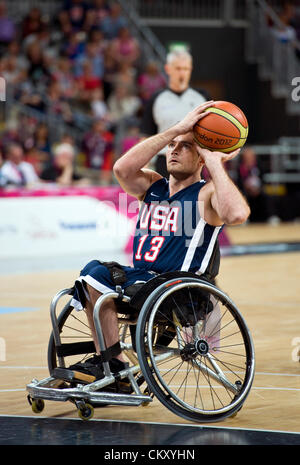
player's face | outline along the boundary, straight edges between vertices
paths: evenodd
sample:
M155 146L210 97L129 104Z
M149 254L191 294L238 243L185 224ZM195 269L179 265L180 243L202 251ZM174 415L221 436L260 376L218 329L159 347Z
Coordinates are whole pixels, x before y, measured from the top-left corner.
M166 159L167 169L170 175L172 175L176 178L181 179L185 179L190 176L196 173L202 165L200 157L197 150L195 141L194 141L192 132L182 135L178 136L171 141L168 145L166 155Z
M170 63L165 66L166 73L168 74L169 80L169 85L174 91L182 92L187 89L189 85L192 69L192 64L191 60L187 57L183 59L181 58L175 59Z

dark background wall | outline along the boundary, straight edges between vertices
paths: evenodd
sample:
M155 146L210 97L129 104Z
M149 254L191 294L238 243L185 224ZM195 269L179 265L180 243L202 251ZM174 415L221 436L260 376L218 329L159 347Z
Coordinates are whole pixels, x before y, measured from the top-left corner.
M285 105L283 100L272 98L270 83L258 81L257 66L246 63L245 58L245 29L229 27L173 27L157 26L151 28L163 45L167 47L170 42L187 42L190 46L190 51L193 55L194 65L192 77L192 85L206 88L214 99L221 99L230 101L238 105L246 114L249 124L249 143L269 143L276 142L279 136L299 136L299 117L288 117L285 112Z

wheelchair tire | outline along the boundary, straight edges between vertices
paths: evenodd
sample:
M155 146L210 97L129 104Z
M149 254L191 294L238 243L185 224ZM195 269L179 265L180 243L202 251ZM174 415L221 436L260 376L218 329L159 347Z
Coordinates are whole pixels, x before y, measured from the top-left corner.
M144 377L152 392L170 411L190 421L205 422L217 422L233 415L240 410L248 395L254 378L255 359L252 339L244 319L235 305L228 296L212 284L197 279L184 277L171 280L159 286L146 300L139 315L136 334L137 354ZM173 332L167 343L165 335ZM167 333L163 330L167 326Z

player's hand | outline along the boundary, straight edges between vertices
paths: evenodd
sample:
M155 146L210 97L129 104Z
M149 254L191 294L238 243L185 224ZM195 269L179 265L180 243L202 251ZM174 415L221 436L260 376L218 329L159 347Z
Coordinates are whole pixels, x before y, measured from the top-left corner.
M207 149L202 148L199 146L197 146L197 150L201 158L206 165L207 165L211 163L222 162L226 162L233 159L234 158L239 154L241 149L239 148L231 153L227 153L215 151L211 151Z
M198 106L187 114L182 120L175 125L177 131L178 130L178 135L185 134L191 131L196 123L205 116L209 113L208 108L214 106L214 101L212 100L204 103Z

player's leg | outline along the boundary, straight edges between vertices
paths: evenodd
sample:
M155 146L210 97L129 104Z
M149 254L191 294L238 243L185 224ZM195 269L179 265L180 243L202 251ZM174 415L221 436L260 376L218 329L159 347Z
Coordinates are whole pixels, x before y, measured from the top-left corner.
M100 312L100 322L106 346L107 347L111 347L119 341L119 331L117 311L115 304L112 298L102 304ZM86 288L90 298L86 305L86 312L89 325L91 330L97 353L100 354L100 348L98 339L96 333L94 323L93 315L94 311L94 307L98 299L102 294L95 289L91 285L87 284ZM122 355L121 353L115 357L124 362Z

